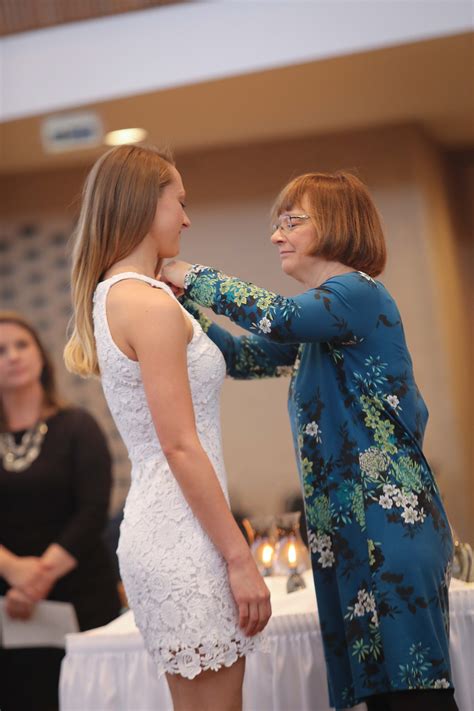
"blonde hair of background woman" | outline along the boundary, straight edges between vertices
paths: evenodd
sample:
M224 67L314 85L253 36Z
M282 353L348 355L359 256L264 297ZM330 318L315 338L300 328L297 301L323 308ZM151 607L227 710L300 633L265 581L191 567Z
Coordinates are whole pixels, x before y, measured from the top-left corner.
M72 293L73 315L71 322L72 332L64 351L64 360L68 370L81 376L100 375L94 337L92 312L94 291L103 274L114 264L128 255L143 239L149 231L155 217L158 197L165 186L171 182L172 177L170 169L174 162L170 153L150 146L124 145L109 150L96 161L85 182L79 219L74 234L72 273Z

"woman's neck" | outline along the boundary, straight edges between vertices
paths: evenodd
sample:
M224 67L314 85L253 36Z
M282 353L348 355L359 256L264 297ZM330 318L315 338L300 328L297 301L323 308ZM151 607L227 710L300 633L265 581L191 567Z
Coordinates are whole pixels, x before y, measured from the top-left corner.
M2 397L2 402L7 429L11 431L16 431L32 428L45 413L44 399L45 399L43 388L39 382L24 388L20 388L4 393Z
M336 276L347 273L353 272L354 268L345 265L339 262L333 261L329 261L318 259L315 263L307 265L308 266L301 275L300 281L309 289L318 287L330 278Z
M127 272L134 272L154 278L156 274L158 261L160 261L157 255L156 247L146 236L143 241L126 257L112 265L105 274L105 278L109 278L117 274Z

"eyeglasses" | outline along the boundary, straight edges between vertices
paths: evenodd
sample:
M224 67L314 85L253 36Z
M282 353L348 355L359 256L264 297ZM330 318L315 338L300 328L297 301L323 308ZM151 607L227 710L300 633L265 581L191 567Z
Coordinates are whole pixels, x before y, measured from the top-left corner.
M272 235L275 231L280 230L283 234L287 234L291 233L294 229L303 224L306 220L310 219L310 216L306 214L292 215L294 214L281 214L278 218L276 223L271 225Z

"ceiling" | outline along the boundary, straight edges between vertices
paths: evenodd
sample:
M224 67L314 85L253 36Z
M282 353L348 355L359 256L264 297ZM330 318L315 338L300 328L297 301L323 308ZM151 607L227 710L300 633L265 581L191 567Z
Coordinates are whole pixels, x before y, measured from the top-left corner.
M419 123L441 143L451 147L474 145L474 96L472 81L473 34L469 33L302 64L128 97L81 107L98 111L106 131L133 126L143 126L149 133L148 142L171 145L175 153L200 150L204 148L327 133L388 124ZM88 164L102 151L103 147L52 155L43 153L40 138L40 127L43 115L0 124L2 150L0 173L12 173Z
M0 0L0 36L4 36L74 22L151 8L152 7L176 4L185 0Z

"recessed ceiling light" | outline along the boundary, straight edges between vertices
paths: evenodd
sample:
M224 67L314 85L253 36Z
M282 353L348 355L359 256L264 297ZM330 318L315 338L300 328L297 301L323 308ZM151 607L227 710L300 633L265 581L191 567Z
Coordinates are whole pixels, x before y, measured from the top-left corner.
M148 134L146 130L142 128L127 128L109 132L105 136L104 141L106 145L112 146L137 143L145 140Z

